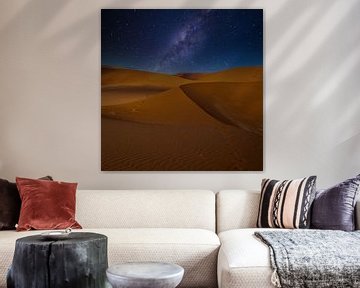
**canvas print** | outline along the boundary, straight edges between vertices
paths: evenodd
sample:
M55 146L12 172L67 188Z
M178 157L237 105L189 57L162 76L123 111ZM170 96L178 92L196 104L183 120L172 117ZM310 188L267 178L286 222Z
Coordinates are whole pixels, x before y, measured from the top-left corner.
M259 9L212 9L208 10L190 9L102 9L101 15L101 170L106 171L261 171L263 167L263 11Z

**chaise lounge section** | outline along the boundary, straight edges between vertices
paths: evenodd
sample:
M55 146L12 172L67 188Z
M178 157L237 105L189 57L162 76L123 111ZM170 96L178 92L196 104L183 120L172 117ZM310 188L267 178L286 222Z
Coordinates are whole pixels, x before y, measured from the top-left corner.
M268 246L254 236L254 231L271 230L268 228L255 228L256 224L260 198L260 193L257 191L235 190L224 190L217 193L217 232L221 243L221 247L219 251L217 271L218 271L218 288L225 288L252 287L273 288L274 286L271 282L271 277L273 272L270 266L270 255ZM357 202L357 220L357 229L359 229L360 219L360 202Z

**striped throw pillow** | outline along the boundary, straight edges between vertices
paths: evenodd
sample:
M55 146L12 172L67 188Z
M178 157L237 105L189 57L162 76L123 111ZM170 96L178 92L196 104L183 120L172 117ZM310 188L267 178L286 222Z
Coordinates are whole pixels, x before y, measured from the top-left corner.
M257 223L257 227L268 228L287 228L291 229L296 228L308 228L310 223L310 207L315 195L316 187L316 176L311 176L305 178L299 179L279 181L280 180L263 179L261 186L261 195Z

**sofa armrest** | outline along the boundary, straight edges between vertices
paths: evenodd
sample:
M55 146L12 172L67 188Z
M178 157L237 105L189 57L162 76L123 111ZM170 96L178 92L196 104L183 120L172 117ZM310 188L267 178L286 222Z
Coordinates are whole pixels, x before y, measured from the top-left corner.
M355 212L355 220L356 224L355 222L356 226L355 224L356 229L355 227L356 230L360 230L360 199L358 199L356 203Z

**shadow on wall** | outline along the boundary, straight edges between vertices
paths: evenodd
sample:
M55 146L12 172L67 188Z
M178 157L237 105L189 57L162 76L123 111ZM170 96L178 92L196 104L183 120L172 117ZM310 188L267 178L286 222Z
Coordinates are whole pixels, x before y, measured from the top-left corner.
M71 0L56 1L36 0L31 1L27 1L11 20L0 30L0 35L2 36L14 27L17 26L25 26L29 28L31 33L32 31L34 36L35 34L40 32L47 27L56 15L60 14L67 4L71 2ZM34 17L35 14L38 17Z
M97 6L86 5L86 1L57 0L55 1L39 0L27 1L16 14L0 31L0 37L5 40L8 33L17 33L23 37L34 37L42 43L43 49L49 49L55 56L68 57L78 57L86 54L97 46L100 47L100 9L105 8L111 8L132 7L142 1L136 0L122 0L120 4L119 1L108 1L104 4L99 1ZM56 25L56 31L52 24L59 19L63 21L61 25ZM72 49L65 49L64 46L72 47ZM75 12L82 8L81 13ZM84 4L79 8L79 3ZM99 37L94 37L95 32ZM73 14L72 18L67 16Z
M359 155L360 113L360 97L353 92L359 90L360 54L358 47L360 46L360 24L358 16L360 12L360 1L349 1L345 3L341 1L324 2L318 1L313 3L305 10L302 1L288 2L267 20L267 57L268 61L266 68L267 74L268 109L272 114L270 126L273 132L288 145L299 146L299 142L306 148L291 157L296 162L310 157L304 153L310 152L316 167L317 171L337 163L352 165L354 156ZM339 177L339 166L331 168L334 178ZM287 99L283 91L293 91ZM358 164L357 167L349 167L347 171L360 169ZM290 155L282 155L279 157L287 157ZM284 23L290 24L284 27Z
M360 63L360 54L358 49L360 42L360 29L355 28L349 33L352 21L357 18L360 13L360 1L350 1L338 8L339 1L332 1L324 11L323 1L314 2L310 10L301 9L300 2L288 2L266 22L269 28L278 31L283 30L283 33L274 33L274 37L268 37L268 56L269 62L267 67L269 84L272 96L268 101L270 110L278 115L276 125L281 129L287 128L297 113L304 121L298 121L292 126L287 135L297 138L303 132L308 129L309 125L316 125L315 120L321 121L321 113L342 114L334 129L338 130L346 128L346 123L360 123L359 116L360 103L358 101L355 106L349 105L355 97L345 92L350 85L358 84L356 78L359 73ZM288 100L277 96L282 95L281 91L290 91L294 89L294 93ZM287 18L292 18L291 25L284 27L283 21ZM332 104L338 102L339 106L325 107L331 99ZM299 111L299 107L307 107L306 111ZM291 42L285 39L291 37ZM360 131L353 131L355 135ZM342 109L341 113L336 109ZM305 17L306 21L302 21Z

